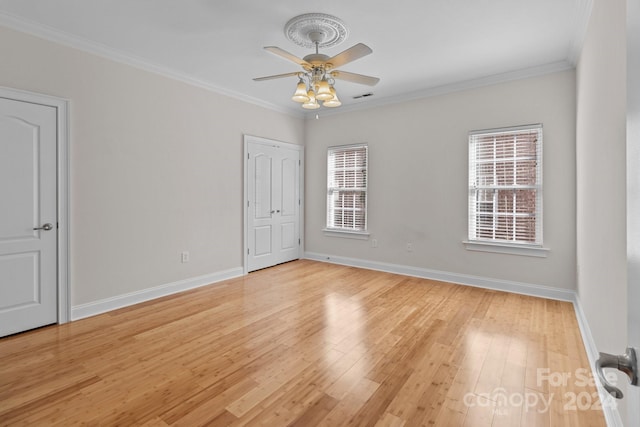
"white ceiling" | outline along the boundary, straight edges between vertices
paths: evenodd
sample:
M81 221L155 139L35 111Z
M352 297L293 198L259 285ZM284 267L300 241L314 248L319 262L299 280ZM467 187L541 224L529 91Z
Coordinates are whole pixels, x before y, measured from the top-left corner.
M331 14L343 20L351 33L341 45L320 52L332 56L361 41L373 49L373 54L341 67L341 70L380 77L380 83L373 88L339 80L336 87L343 103L342 111L370 105L417 97L452 89L573 67L586 26L591 0L326 0L322 2L297 0L0 0L0 24L28 32L198 84L234 96L283 111L302 113L300 105L289 100L297 81L295 77L259 82L252 81L254 77L298 71L298 66L263 50L263 46L275 45L300 57L311 52L287 40L283 31L285 23L296 15L314 12ZM351 97L373 91L374 96L357 100Z

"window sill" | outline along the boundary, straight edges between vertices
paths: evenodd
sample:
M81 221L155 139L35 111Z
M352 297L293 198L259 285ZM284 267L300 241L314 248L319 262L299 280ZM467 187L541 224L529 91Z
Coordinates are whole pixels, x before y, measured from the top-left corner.
M323 229L324 236L335 237L348 238L353 239L368 240L370 233L366 231L352 231L336 229Z
M546 258L550 249L539 246L501 243L478 241L462 241L467 250L497 253L519 255Z

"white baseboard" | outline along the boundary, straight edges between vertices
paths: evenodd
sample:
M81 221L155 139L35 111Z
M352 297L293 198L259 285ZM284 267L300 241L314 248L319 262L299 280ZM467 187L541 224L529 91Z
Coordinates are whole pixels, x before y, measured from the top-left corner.
M305 259L314 260L393 273L422 278L489 289L552 299L571 302L575 301L575 292L571 290L489 278L441 271L409 266L365 260L310 252L305 252Z
M574 308L594 379L598 377L595 371L595 362L600 356L578 296L575 291L571 290L481 277L401 265L309 252L305 252L306 259L332 263L410 276L489 289L564 301L573 302ZM623 427L620 415L617 406L602 404L606 422L609 427ZM601 402L605 402L609 397L608 393L597 383Z
M597 374L595 370L595 362L600 356L584 312L578 295L576 294L573 302L576 315L585 348L591 369L592 375L596 378L596 382L600 399L607 426L612 427L624 427L618 407L618 405L611 405L606 402L615 401L601 385L597 378Z
M92 316L158 298L187 290L238 277L243 275L243 267L235 268L211 274L178 281L134 292L75 306L71 308L71 319L76 320Z

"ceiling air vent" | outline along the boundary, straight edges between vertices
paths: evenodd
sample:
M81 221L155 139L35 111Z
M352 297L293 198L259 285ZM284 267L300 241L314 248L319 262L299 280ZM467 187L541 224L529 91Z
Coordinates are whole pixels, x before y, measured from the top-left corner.
M373 96L373 93L371 92L360 95L354 96L353 99L358 99Z

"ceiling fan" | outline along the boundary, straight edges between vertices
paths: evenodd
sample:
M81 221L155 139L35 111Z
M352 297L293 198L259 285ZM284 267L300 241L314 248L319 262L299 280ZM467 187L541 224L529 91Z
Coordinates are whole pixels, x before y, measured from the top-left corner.
M334 87L335 80L341 80L365 85L374 86L379 82L379 78L338 70L337 68L363 57L372 53L372 49L364 44L359 43L332 57L319 53L319 46L325 46L334 45L346 38L346 30L343 26L342 22L328 15L321 15L322 20L318 21L318 14L307 14L293 19L286 25L285 32L289 39L303 46L315 46L315 52L300 58L276 46L268 46L263 49L297 64L302 67L302 71L255 78L254 81L260 81L297 76L299 81L292 100L302 103L302 107L308 109L316 109L320 107L319 100L326 107L337 107L341 105ZM334 39L327 43L328 33L335 32L333 27L324 32L329 18L332 18L331 25L342 25L338 28L343 34L329 34ZM301 33L307 40L300 41ZM310 19L315 19L311 26Z

